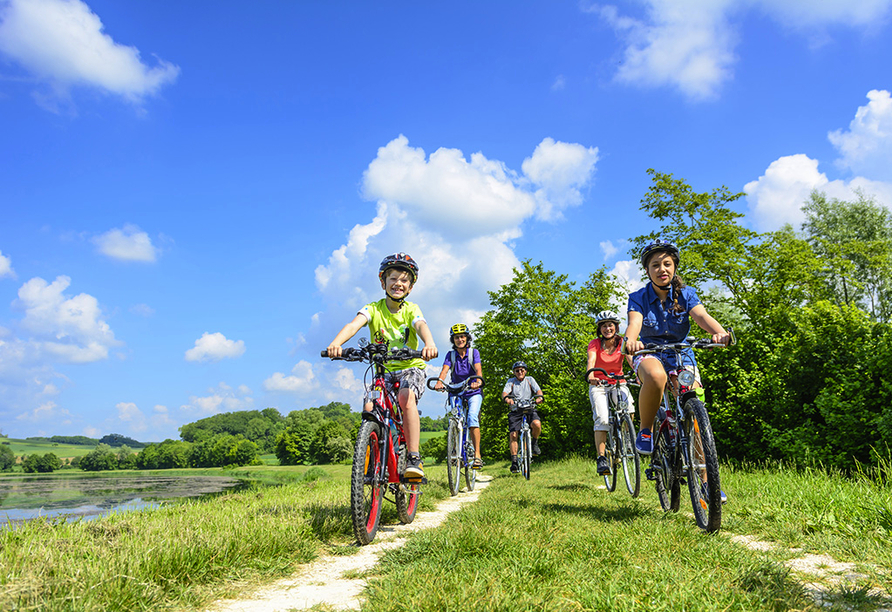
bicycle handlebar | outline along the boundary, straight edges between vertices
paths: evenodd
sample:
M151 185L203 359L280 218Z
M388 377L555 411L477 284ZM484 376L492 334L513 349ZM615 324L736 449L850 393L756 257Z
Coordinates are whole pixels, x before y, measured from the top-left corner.
M439 392L447 392L451 395L457 395L465 391L468 386L475 380L479 380L481 384L477 389L482 390L485 386L485 381L481 376L473 375L459 383L448 383L439 379L438 377L432 377L427 379L426 385L431 390ZM437 383L442 383L445 389L439 391L435 388Z
M344 349L340 357L330 357L333 360L356 361L372 361L378 358L383 362L394 361L400 361L418 358L422 358L422 351L405 348L396 348L388 350L386 344L370 344L361 348L353 348L351 347ZM329 357L327 347L321 351L321 357Z
M730 337L729 344L717 343L712 342L711 338L697 338L689 337L683 342L667 344L657 344L655 343L645 344L643 349L632 354L632 356L657 353L667 350L673 350L678 351L690 348L695 349L727 348L738 343L732 327L727 330ZM623 354L631 354L627 352L625 343L623 349Z
M593 367L586 371L583 377L584 381L588 381L589 375L594 372L599 372L603 374L613 381L606 381L602 380L601 383L603 385L614 385L620 382L625 382L626 380L625 375L617 375L606 372L603 368Z

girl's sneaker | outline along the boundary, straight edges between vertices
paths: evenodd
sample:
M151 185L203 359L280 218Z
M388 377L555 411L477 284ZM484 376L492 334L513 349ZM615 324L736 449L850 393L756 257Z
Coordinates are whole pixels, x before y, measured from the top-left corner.
M598 474L603 476L611 474L611 469L606 457L602 455L597 457L597 470Z
M650 429L642 429L639 433L636 440L636 448L641 455L651 455L653 450L652 434Z

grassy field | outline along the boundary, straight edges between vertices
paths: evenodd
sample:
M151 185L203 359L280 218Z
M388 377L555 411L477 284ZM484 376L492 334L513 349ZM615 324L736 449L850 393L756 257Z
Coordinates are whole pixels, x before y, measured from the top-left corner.
M33 441L21 439L1 438L2 442L9 442L9 446L17 457L34 454L38 454L43 455L47 453L55 453L60 459L65 458L81 457L95 449L95 446L66 444L54 443L42 441Z
M708 536L697 529L685 504L677 515L661 512L651 483L642 483L642 497L634 501L622 490L608 495L589 461L574 459L535 465L530 482L509 474L504 463L485 468L494 478L479 500L451 516L441 528L411 534L405 547L384 553L381 565L370 572L365 609L372 610L813 610L874 610L881 599L872 589L892 590L892 487L888 484L892 471L850 479L816 470L723 466L723 487L730 496L720 534ZM281 484L145 512L116 515L90 522L34 521L14 531L0 532L0 610L196 610L220 596L236 596L246 588L289 573L321 553L354 554L347 499L349 466L299 467L257 466L234 470L252 478ZM820 609L804 592L803 579L786 568L785 561L811 553L831 555L836 561L854 563L855 583L829 586L829 606ZM430 485L425 488L421 510L430 509L446 495L444 470L428 465ZM731 540L733 535L746 535L775 544L769 551L754 551ZM397 522L393 505L386 504L385 522Z

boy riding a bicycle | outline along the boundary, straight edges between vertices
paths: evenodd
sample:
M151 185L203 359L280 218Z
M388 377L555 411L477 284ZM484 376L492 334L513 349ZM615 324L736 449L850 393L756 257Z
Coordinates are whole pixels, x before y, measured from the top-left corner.
M503 398L512 409L508 416L509 434L509 443L511 458L511 464L510 471L517 474L520 470L517 457L519 433L522 425L523 413L515 407L519 403L532 401L536 404L540 404L544 400L541 389L533 377L526 375L527 369L526 364L522 361L518 361L511 367L515 375L507 381L502 394ZM529 418L530 422L530 431L532 438L532 454L538 456L540 452L537 441L541 431L541 421L537 412L534 407Z
M427 324L419 307L414 303L405 301L417 281L419 269L415 261L406 253L395 253L384 258L379 267L379 279L386 298L366 305L360 309L355 318L341 329L327 349L329 357L341 357L342 345L350 339L364 326L368 325L373 342L387 343L390 348L404 348L417 349L419 339L424 343L422 359L388 362L386 382L389 386L399 383L398 398L408 454L405 476L411 479L420 479L424 477L423 465L419 451L420 437L420 422L416 403L424 392L425 362L437 357L438 352ZM364 410L371 411L374 407L369 395L373 389L367 387L364 398Z

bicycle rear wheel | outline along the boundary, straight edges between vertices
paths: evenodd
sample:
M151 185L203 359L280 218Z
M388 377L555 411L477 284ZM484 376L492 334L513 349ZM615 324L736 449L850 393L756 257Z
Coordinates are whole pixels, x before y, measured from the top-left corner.
M623 414L620 423L619 434L617 442L617 446L621 464L627 489L633 498L639 497L640 489L640 458L635 447L635 440L634 427L629 414Z
M464 455L466 459L464 462L464 476L468 491L473 491L476 481L477 470L472 469L472 462L474 461L475 453L475 448L473 442L469 439L465 441L464 450Z
M606 431L607 437L605 448L605 454L607 462L611 469L611 473L603 476L606 487L608 492L612 492L616 489L618 460L619 455L614 421L611 420L610 428Z
M405 524L411 523L414 519L417 511L420 494L420 484L400 483L397 487L395 494L395 503L400 521ZM408 451L405 445L400 445L399 462L399 474L404 473L406 467Z
M363 545L368 544L374 539L379 526L383 496L384 478L380 443L382 434L377 423L370 421L363 421L358 432L354 453L351 475L351 510L354 533L359 543Z
M531 434L528 429L521 432L521 449L520 466L521 472L528 481L530 477L531 456L532 450Z
M689 399L685 404L684 428L688 439L687 478L694 516L698 526L707 532L714 532L720 528L722 510L718 461L714 438L705 405L699 399Z
M450 419L447 432L447 475L450 494L454 496L458 494L460 486L459 476L461 461L461 428L458 422L454 419Z

